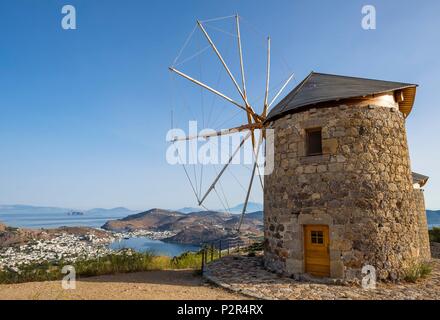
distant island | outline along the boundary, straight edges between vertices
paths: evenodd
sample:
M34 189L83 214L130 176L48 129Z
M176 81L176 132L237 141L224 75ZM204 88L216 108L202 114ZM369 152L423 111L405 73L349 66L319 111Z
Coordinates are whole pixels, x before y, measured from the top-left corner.
M85 215L96 215L119 216L117 217L126 216L135 213L139 212L122 207L118 207L109 209L101 208L95 208L88 210L78 210L78 208L72 208L50 207L43 206L21 205L0 205L0 221L2 214L27 215L52 215L61 214L65 215L66 213L79 212Z
M70 216L83 216L84 214L83 212L77 211L70 211L72 212L68 212L67 215Z

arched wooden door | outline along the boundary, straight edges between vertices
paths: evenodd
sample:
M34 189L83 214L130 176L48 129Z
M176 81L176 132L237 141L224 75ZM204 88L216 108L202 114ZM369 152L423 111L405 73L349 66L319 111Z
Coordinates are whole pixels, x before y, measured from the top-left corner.
M304 225L304 246L305 268L305 272L317 277L330 277L330 266L329 243L329 227L325 225Z

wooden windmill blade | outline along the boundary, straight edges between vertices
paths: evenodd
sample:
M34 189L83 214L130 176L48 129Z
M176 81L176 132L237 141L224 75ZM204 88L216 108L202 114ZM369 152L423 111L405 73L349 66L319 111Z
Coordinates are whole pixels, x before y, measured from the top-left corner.
M200 81L195 79L188 75L172 67L169 67L169 70L176 73L180 76L183 77L188 80L217 95L221 97L227 101L242 109L247 112L249 111L243 106L239 103L230 98L226 95L215 89L214 89Z
M245 201L241 215L237 229L237 232L241 232L240 231L244 218L244 216L246 212L250 194L252 187L258 164L258 157L260 148L263 142L264 137L263 134L260 134L260 138L258 144L256 154L256 158L253 167L249 184L248 190L246 196Z
M209 133L203 134L199 134L194 136L180 137L176 137L176 138L172 140L172 142L181 141L187 141L197 139L205 139L213 137L220 136L229 135L241 132L250 130L252 135L254 130L259 129L261 129L263 125L262 123L251 123L253 124L249 124L241 125L241 126L228 129L224 129L220 131Z
M271 101L268 106L268 109L272 106L277 99L282 93L287 86L294 77L294 73L292 73L288 78L281 88L274 97Z
M233 153L230 157L228 161L224 166L211 185L208 189L208 190L199 202L199 205L202 205L204 201L212 190L214 189L217 183L237 154L243 146L245 142L251 135L250 131L241 142L240 144Z

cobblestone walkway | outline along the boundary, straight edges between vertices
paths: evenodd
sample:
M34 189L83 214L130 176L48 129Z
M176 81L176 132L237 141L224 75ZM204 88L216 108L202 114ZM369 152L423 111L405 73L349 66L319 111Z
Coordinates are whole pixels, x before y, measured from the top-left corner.
M360 287L354 286L330 285L296 281L286 277L281 277L273 273L266 271L263 267L262 257L228 256L208 264L205 273L205 277L209 280L224 288L259 299L306 300L337 299L369 299L392 300L396 299L400 300L425 299L440 299L440 260L436 258L433 262L433 271L429 277L416 283L411 283L389 284L380 283L375 290L366 290Z

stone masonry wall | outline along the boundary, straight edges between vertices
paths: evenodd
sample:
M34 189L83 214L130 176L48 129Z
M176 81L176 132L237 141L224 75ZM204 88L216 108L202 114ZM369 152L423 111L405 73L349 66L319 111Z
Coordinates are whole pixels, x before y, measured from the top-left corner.
M341 105L336 107L319 108L287 115L268 124L275 132L274 173L265 177L264 209L265 215L265 265L269 270L300 276L304 271L303 226L309 224L324 224L330 227L330 261L331 277L352 280L361 278L361 268L367 264L374 266L379 279L401 279L409 267L419 259L419 217L414 196L405 128L404 116L395 108L372 106ZM323 155L307 157L305 153L305 129L322 127Z
M419 230L420 252L420 256L423 261L429 261L431 258L431 254L429 237L428 226L426 211L425 205L424 194L422 189L414 189L414 195L415 201L418 211L419 225L418 223Z

